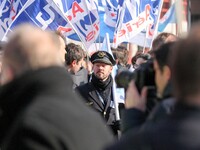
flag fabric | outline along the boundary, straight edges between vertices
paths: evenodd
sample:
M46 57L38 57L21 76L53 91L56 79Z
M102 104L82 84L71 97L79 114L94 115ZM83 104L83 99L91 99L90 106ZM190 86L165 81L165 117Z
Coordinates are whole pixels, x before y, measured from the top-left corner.
M105 34L108 33L110 37L110 42L115 43L115 46L121 42L129 42L137 44L142 46L144 44L143 40L147 40L147 47L149 46L157 28L158 21L159 17L159 13L161 9L161 4L163 0L94 0L23 0L0 0L0 40L2 40L2 37L13 29L17 25L23 22L29 22L34 24L43 29L60 30L67 37L71 39L82 41L87 49L94 42L102 43L104 38Z
M60 7L65 16L67 17L68 21L71 25L71 29L69 28L66 29L65 26L60 27L60 30L64 32L64 33L67 37L72 39L82 41L85 45L87 49L91 44L95 42L99 34L99 22L100 24L99 18L97 5L94 0L61 0L61 1L59 4Z
M55 3L50 0L42 0L44 1L36 0L28 0L21 9L18 13L13 21L9 26L5 35L6 37L7 33L12 32L13 28L18 25L22 23L30 23L35 25L39 27L44 30L48 29L55 30L61 25L66 26L68 25L67 21L65 18L65 17Z
M0 0L0 40L2 40L2 39L6 33L6 32L18 13L24 5L25 4L27 0Z
M158 29L159 32L163 32L166 27L169 23L176 23L176 16L175 7L175 3L171 5L171 6L162 18L160 19Z
M151 8L150 4L146 4L144 7L144 9L140 9L141 6L141 2L139 1L133 1L125 0L121 13L118 19L119 19L119 23L115 34L114 41L115 45L117 45L123 42L131 42L131 39L143 30L145 30L148 25L153 22L150 19L150 12L152 8Z
M28 22L36 25L44 30L48 29L55 30L59 30L67 37L74 37L75 33L79 36L77 40L81 40L85 45L87 49L96 39L99 33L99 21L97 9L96 5L91 1L87 0L87 1L80 0L68 1L62 1L63 4L66 4L64 8L64 5L63 5L59 7L58 3L53 2L55 1L49 0L42 0L44 1L36 0L28 0L21 10L17 15L15 18L6 30L9 32L18 24ZM5 29L4 32L5 34Z
M128 16L127 11L131 17L124 19L123 24L123 26L118 33L118 35L115 39L116 43L116 45L120 42L125 40L118 40L122 37L126 37L123 39L127 39L124 41L136 44L145 47L151 47L151 45L152 41L157 34L156 32L157 32L158 25L160 13L162 8L163 0L134 0L136 1L132 1L132 8L133 6L135 7L135 11L130 12L130 8L128 9L129 8L131 3L128 1L129 3L125 5L125 13L121 15L124 16ZM129 34L130 30L134 35ZM132 19L132 20L129 19L133 18ZM135 20L135 22L132 21Z
M98 10L100 21L100 32L99 36L97 40L98 43L102 43L104 39L105 34L108 33L110 37L110 42L114 43L114 47L115 47L121 42L129 42L137 44L141 46L145 45L144 44L144 40L147 44L146 47L150 47L152 39L158 23L159 17L158 17L162 7L162 4L163 0L145 0L147 1L141 0L96 0L96 2L98 6ZM125 33L122 31L126 31L127 34L123 34ZM148 24L150 26L145 26ZM119 36L116 36L116 32L117 34Z
M110 54L112 54L110 55L114 58L113 54L111 50L110 40L109 35L110 34L106 33L101 47L101 50L108 52Z
M102 43L107 32L109 34L110 42L113 42L114 32L115 31L118 20L118 18L120 11L121 11L124 0L97 0L98 7L98 11L100 19L100 31L99 38L97 40L98 43Z

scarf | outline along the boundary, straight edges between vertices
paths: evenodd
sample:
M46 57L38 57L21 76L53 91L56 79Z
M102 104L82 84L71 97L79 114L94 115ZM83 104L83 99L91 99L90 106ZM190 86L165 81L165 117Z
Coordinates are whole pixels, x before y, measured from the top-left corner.
M106 89L111 87L113 85L113 81L111 75L109 75L109 77L104 81L101 80L97 78L94 74L93 72L92 76L92 80L91 81L95 87L98 91L102 91Z
M92 75L92 79L91 81L96 89L99 93L105 102L107 102L107 100L111 98L111 88L113 84L113 80L110 74L108 78L108 79L104 81L103 81L99 79L93 74Z

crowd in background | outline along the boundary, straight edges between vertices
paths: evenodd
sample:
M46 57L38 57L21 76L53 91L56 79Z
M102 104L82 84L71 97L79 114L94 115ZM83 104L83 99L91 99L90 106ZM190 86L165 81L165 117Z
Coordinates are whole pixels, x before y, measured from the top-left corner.
M147 52L138 51L132 59L131 64L128 64L128 55L129 51L126 46L120 45L116 48L111 48L113 56L106 51L99 50L90 55L81 46L74 43L66 43L65 39L60 32L44 31L31 25L24 24L17 27L7 40L9 41L0 43L0 126L0 150L29 149L38 150L49 149L62 150L66 149L77 150L129 150L133 149L144 150L148 149L157 150L181 149L190 150L195 150L200 149L199 139L200 135L199 129L200 119L200 31L199 24L194 25L189 32L187 37L181 39L170 33L160 33L154 40L152 44L152 48ZM121 85L125 92L125 99L124 104L119 104L120 108L116 108L115 97L116 91L113 90L114 80L120 80ZM111 75L115 65L117 66L117 79ZM116 110L119 110L120 119L118 118Z

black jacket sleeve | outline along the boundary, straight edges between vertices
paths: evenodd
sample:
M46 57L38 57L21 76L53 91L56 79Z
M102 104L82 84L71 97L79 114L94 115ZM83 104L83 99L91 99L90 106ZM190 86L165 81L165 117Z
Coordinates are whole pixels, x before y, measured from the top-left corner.
M121 124L121 128L122 134L127 133L125 132L129 131L134 128L138 128L142 126L141 125L145 122L146 118L146 114L143 112L137 109L133 108L129 109L126 109L122 110L122 114L120 115L122 115L121 119L122 117Z

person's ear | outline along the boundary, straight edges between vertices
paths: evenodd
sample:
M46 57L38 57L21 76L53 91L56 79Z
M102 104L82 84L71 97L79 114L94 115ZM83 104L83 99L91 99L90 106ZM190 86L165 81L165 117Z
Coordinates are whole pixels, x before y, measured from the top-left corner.
M1 78L0 81L1 79L1 84L5 84L13 80L15 76L14 72L12 68L7 66L5 67L6 66L2 66Z
M113 66L111 66L111 72L113 70Z
M72 66L75 66L77 63L77 61L75 60L72 61Z

